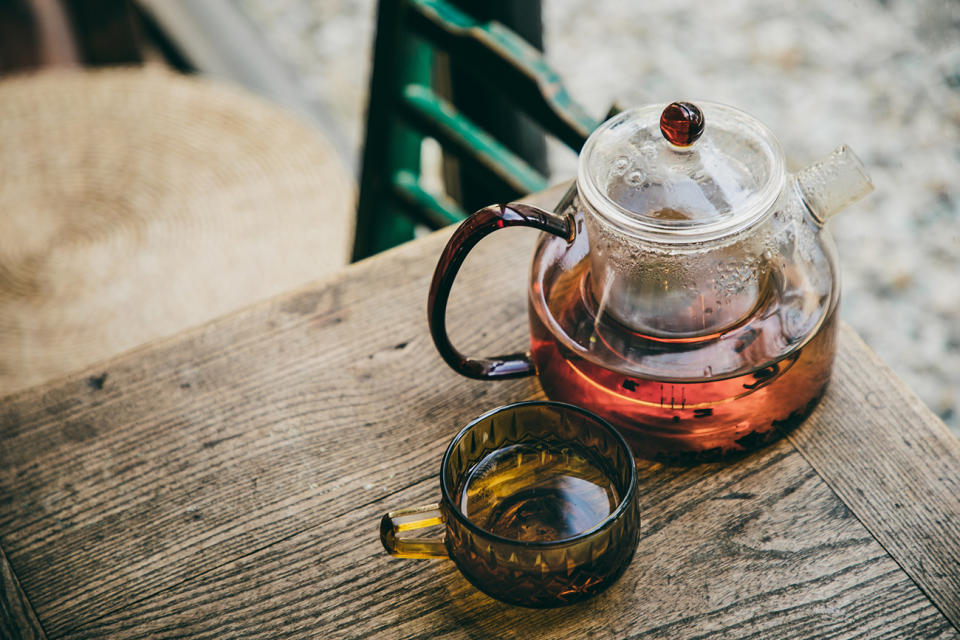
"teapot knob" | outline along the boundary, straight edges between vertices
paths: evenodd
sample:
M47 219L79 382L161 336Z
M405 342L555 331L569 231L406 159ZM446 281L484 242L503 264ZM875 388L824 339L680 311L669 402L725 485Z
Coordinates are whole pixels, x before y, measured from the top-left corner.
M660 120L660 130L666 140L675 146L687 147L693 144L701 135L704 129L704 119L702 111L694 104L687 102L673 102L663 110Z

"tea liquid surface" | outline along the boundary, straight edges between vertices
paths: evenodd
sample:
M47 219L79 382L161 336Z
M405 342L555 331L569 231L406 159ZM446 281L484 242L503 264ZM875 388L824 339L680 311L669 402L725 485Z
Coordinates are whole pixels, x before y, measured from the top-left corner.
M600 523L617 508L619 497L615 486L604 472L575 449L543 442L511 445L492 452L475 465L466 475L457 492L457 501L462 513L481 528L505 538L524 541L555 541L573 537L590 529Z
M711 460L758 448L804 420L826 389L836 348L836 302L827 306L826 314L810 339L793 347L788 325L797 308L781 305L780 299L803 299L803 284L770 279L769 288L754 311L737 326L717 335L672 341L630 330L599 311L590 293L589 261L585 258L555 279L532 290L531 347L539 378L548 397L584 407L606 418L623 434L639 457L684 463ZM773 360L764 355L769 344L785 345L785 354ZM546 322L536 307L541 294L553 324ZM668 374L674 371L697 371L697 377L678 378ZM816 307L825 301L806 301ZM568 343L582 346L573 350Z

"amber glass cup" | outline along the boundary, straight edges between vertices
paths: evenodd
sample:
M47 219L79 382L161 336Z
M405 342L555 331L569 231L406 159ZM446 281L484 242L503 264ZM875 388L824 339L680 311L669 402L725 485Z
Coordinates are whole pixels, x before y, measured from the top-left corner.
M525 402L497 408L471 422L453 439L443 458L440 477L441 499L440 503L393 511L382 517L380 534L383 545L391 555L406 558L450 558L473 585L490 596L510 604L541 608L569 605L597 594L617 580L630 562L638 542L640 524L635 463L626 441L606 421L581 408L554 402ZM426 537L421 530L433 527L439 530L435 537Z

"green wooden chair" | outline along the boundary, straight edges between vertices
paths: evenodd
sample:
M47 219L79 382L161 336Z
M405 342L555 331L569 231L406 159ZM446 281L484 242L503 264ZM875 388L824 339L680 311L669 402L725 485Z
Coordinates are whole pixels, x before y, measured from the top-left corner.
M540 51L499 22L474 18L449 0L380 0L357 218L357 228L353 259L358 260L413 238L417 224L433 229L464 220L468 211L450 197L423 189L420 178L422 141L426 136L434 139L489 191L487 202L507 201L548 186L544 174L508 147L457 108L437 85L437 52L445 53L453 67L467 68L486 84L496 89L542 129L578 152L598 122L587 115L569 96L557 75L548 67Z

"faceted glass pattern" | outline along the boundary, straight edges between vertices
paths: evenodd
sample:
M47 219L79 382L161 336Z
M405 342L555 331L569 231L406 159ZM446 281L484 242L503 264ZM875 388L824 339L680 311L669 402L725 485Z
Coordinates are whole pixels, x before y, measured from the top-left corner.
M473 586L495 598L516 605L542 608L568 605L595 595L615 582L627 567L637 546L640 528L640 515L636 492L636 467L630 449L621 436L601 418L575 406L549 402L530 402L500 407L473 421L453 440L444 457L441 474L441 502L437 505L394 512L384 517L380 535L388 552L404 557L450 557ZM576 535L562 540L517 541L490 533L471 521L458 507L458 491L470 471L491 453L515 445L535 445L554 450L569 450L588 460L606 475L620 501L610 514L596 525ZM402 532L439 522L444 522L443 552L437 547L442 541L403 537Z

